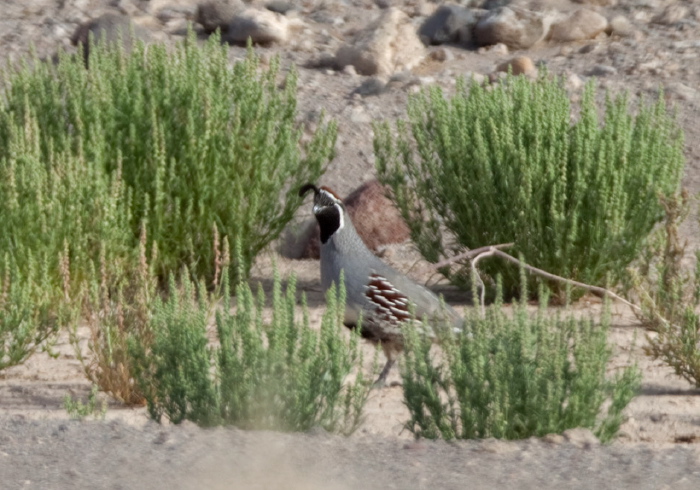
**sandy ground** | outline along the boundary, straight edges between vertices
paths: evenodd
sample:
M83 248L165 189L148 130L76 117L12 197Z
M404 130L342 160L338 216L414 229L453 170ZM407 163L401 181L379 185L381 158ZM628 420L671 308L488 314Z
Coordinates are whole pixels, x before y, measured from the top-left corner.
M610 371L636 361L643 374L642 390L625 411L627 418L616 441L607 446L586 443L585 436L519 441L414 442L403 426L407 416L399 386L373 392L367 406L365 423L349 439L322 433L289 435L223 429L204 430L190 424L160 426L148 420L145 409L130 409L111 402L104 421L71 421L62 405L65 394L84 398L90 390L65 334L58 339L56 359L40 352L21 366L0 371L0 489L124 489L291 488L295 489L408 488L585 488L700 489L700 391L673 374L668 367L643 355L645 333L627 309L617 306L610 338L615 354ZM675 49L676 41L700 39L698 23L687 22L680 27L655 24L648 21L671 1L621 1L616 8L604 9L607 16L627 15L643 34L637 39L604 38L566 45L545 44L518 53L547 66L551 73L584 77L597 64L615 65L616 73L598 80L601 88L654 98L662 86L670 103L678 105L680 121L686 133L687 168L684 183L693 193L700 190L700 131L698 101L677 85L697 87L700 68L696 51ZM304 69L306 62L365 24L377 12L371 1L325 1L326 10L345 19L341 27L310 22L315 47L310 50L274 47L260 49L265 56L281 54L283 66L299 66L299 112L301 121L313 121L321 107L340 124L336 157L323 180L344 195L374 175L370 121L403 116L411 85L362 99L351 95L365 78L329 70ZM60 44L64 47L77 24L109 6L140 2L89 0L1 0L0 9L0 61L25 54L33 42L40 56L50 56ZM444 63L427 62L414 71L423 78L417 84L438 83L450 92L456 76L470 72L486 74L514 54L447 47L452 56ZM320 316L323 303L316 262L284 260L269 250L253 269L254 280L269 284L271 260L276 260L283 274L296 272L300 288L308 293L313 318ZM390 250L389 258L399 269L414 271L415 258L404 244ZM700 244L695 212L683 231L694 247ZM468 308L458 292L442 289L456 309ZM582 301L574 307L582 314L596 313L598 301ZM178 39L177 29L165 26L161 38ZM549 2L556 8L575 8L568 0ZM243 50L231 47L231 59L243 57ZM299 212L300 221L309 217L309 208ZM364 345L368 359L373 353L372 346ZM172 4L187 5L188 0L172 0ZM644 69L650 61L657 69ZM581 92L571 91L574 101Z
M349 438L319 432L295 435L227 429L201 429L187 422L181 426L159 425L149 420L145 408L131 409L111 402L104 420L72 421L62 405L65 394L85 398L90 390L66 335L56 345L57 359L40 352L24 364L0 373L0 474L4 476L1 488L121 488L185 488L296 488L301 489L406 488L550 488L698 488L700 474L700 392L676 376L659 362L652 361L642 353L645 333L625 308L616 306L610 338L615 353L611 371L636 361L643 373L642 391L626 409L627 418L617 439L607 447L588 442L585 434L568 439L559 437L510 442L492 440L451 443L423 441L415 442L403 426L409 414L403 405L400 386L373 391L366 409L366 419L357 432ZM318 263L311 261L291 261L273 257L283 275L294 272L310 303L312 320L323 314L322 295L317 281ZM258 262L254 280L269 284L272 253ZM596 314L601 306L594 297L576 304L574 314ZM396 265L406 270L413 266L403 245ZM469 308L459 301L459 293L443 288L457 309ZM365 344L365 358L372 358L374 348ZM393 372L389 381L399 379L398 372Z

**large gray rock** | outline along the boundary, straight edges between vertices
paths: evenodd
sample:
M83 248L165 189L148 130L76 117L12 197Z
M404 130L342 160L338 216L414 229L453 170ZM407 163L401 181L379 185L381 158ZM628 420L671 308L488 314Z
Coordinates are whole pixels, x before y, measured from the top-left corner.
M271 0L265 3L265 8L271 11L281 14L285 15L290 12L295 10L300 7L293 1L281 0Z
M223 39L229 43L244 44L250 38L254 44L285 43L289 39L290 33L290 29L289 20L283 15L267 10L261 10L253 8L248 8L238 12L230 23L226 33Z
M210 34L219 29L223 33L227 31L230 24L237 12L243 9L245 4L240 0L208 0L198 4L195 19L197 23L201 24L205 32Z
M368 77L362 82L360 86L353 91L352 94L358 94L363 97L378 95L386 91L387 89L387 81L385 77L377 76L371 76L373 77ZM352 67L352 64L347 66Z
M474 33L476 43L480 46L485 46L502 43L512 49L525 49L531 47L545 38L554 19L550 14L534 12L513 6L514 7L501 7L484 16L475 26Z
M476 18L471 10L458 5L443 5L437 9L435 13L424 21L419 30L419 35L425 44L436 45L447 43L458 43L464 45L470 44L472 40L472 30L476 22Z
M550 29L548 38L553 41L560 42L567 42L584 40L593 38L608 28L608 22L606 18L600 14L591 10L585 9L580 9L573 12L567 16L553 23Z
M95 43L103 43L114 44L121 42L126 51L130 51L135 40L140 40L147 42L151 40L150 32L146 29L133 23L129 16L108 12L92 20L82 24L78 27L71 38L71 43L81 49L86 63L88 62L90 45L89 44L91 34Z
M353 43L341 46L336 53L336 66L341 69L348 65L353 65L358 73L364 75L390 75L397 72L411 69L420 63L425 55L426 51L407 15L397 8L390 8L383 11L381 15L369 26L358 34Z

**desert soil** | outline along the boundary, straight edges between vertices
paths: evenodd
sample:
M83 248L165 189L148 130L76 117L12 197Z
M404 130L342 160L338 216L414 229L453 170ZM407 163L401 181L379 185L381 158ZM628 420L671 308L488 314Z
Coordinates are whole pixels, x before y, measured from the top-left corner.
M144 408L130 409L111 401L104 420L73 421L61 404L66 394L85 398L90 389L65 333L55 345L56 359L40 352L22 365L0 372L0 489L70 489L329 488L541 488L700 488L700 391L642 352L646 334L629 310L616 305L610 339L615 353L611 371L636 361L643 373L642 391L630 404L619 436L611 445L601 446L581 432L516 442L490 440L450 443L413 440L403 426L407 418L400 386L372 392L364 424L349 438L322 433L290 434L242 431L228 428L202 429L188 423L177 426L150 422ZM669 102L679 106L679 117L686 134L687 167L683 184L696 194L700 189L700 125L698 117L700 66L700 23L693 13L700 8L700 1L684 1L690 9L685 19L666 25L651 20L673 2L664 0L598 2L615 6L593 7L610 19L619 14L629 19L639 34L629 39L603 35L590 40L566 44L545 42L517 53L491 49L471 50L447 45L448 58L441 62L430 60L415 68L407 81L372 97L352 96L366 78L352 73L305 67L309 61L334 48L380 12L372 0L295 1L307 28L288 44L258 48L264 56L279 54L285 67L297 65L300 79L299 120L312 124L320 108L339 122L338 152L322 181L344 195L374 176L371 120L404 116L407 96L415 87L435 83L450 91L458 75L470 73L490 75L498 64L516 55L525 56L568 79L573 100L581 94L576 79L587 80L598 64L614 67L597 80L602 88L655 98L662 87ZM70 50L69 37L79 24L111 8L123 11L168 43L181 38L196 0L60 0L1 0L0 5L0 61L20 58L34 45L39 55L50 57L60 45ZM309 295L313 318L319 318L323 307L317 262L284 259L272 247L261 256L253 271L253 280L269 284L274 261L284 274L295 272L300 286ZM408 244L389 247L385 257L397 267L415 276L417 257ZM554 8L565 12L581 6L568 0L516 2L532 9ZM695 213L683 231L693 247L700 245ZM600 301L588 298L574 306L582 314L597 314ZM459 292L442 288L457 309L469 308ZM412 12L423 2L387 2ZM245 55L241 48L231 46L232 61ZM679 49L678 41L698 41L695 47ZM298 220L308 219L310 209L301 209ZM372 346L365 345L367 357L372 357ZM152 14L169 8L170 15Z

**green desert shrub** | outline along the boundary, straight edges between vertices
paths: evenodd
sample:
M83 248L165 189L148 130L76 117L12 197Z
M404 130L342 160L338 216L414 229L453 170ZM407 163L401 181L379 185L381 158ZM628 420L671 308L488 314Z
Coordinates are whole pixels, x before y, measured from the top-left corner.
M302 320L298 319L294 278L283 291L279 277L275 277L272 301L272 319L266 322L263 313L265 298L260 289L256 297L246 285L238 286L235 307L230 303L227 273L223 274L222 292L208 295L202 284L196 285L184 277L180 286L171 278L169 299L155 299L150 326L153 336L150 346L138 341L131 343L131 350L137 362L137 381L146 399L151 417L158 421L164 416L176 424L187 419L203 425L225 424L250 429L271 429L287 431L303 431L318 426L334 432L351 433L361 421L362 410L370 389L370 381L362 374L362 357L357 333L347 337L343 335L344 290L330 291L327 296L327 309L323 317L320 330L311 329L304 300ZM216 339L210 337L208 328L213 316L216 324Z
M695 386L700 388L700 316L697 311L700 301L700 250L696 250L694 255L695 269L691 270L684 262L688 243L679 237L679 227L687 217L690 209L690 199L686 191L661 200L666 214L663 228L658 229L641 260L630 270L632 286L640 301L642 309L638 316L651 332L647 336L646 352L655 359L659 359L672 368L674 372Z
M529 312L525 300L515 304L512 314L504 310L500 298L488 308L484 317L475 309L466 316L466 330L460 335L444 335L441 342L442 357L436 356L430 340L418 335L415 328L408 329L402 370L404 399L411 416L405 427L418 437L453 439L489 438L518 439L561 432L569 428L584 427L592 429L601 440L608 441L616 434L623 419L622 412L637 391L641 377L637 367L627 367L611 377L606 376L611 351L607 344L609 317L606 312L600 325L589 319L576 320L570 313L564 316L547 311L547 294L540 288L540 308L535 312Z
M45 341L50 340L62 325L73 322L75 310L71 306L69 297L51 283L47 269L46 263L38 263L30 258L25 265L25 271L20 271L6 256L4 273L0 279L0 370L11 366L20 364L38 349L45 347Z
M590 284L600 284L608 277L612 285L623 278L627 266L638 256L647 236L663 215L657 196L677 191L684 166L682 131L665 107L662 96L654 105L640 101L633 115L627 95L607 96L604 107L598 109L594 84L587 85L575 117L562 81L543 77L533 82L523 77L510 77L502 83L488 87L460 82L453 97L446 97L439 87L430 87L409 98L407 121L398 121L395 133L387 122L375 125L375 148L379 178L392 189L392 196L411 229L412 238L423 255L432 262L456 253L488 245L515 242L510 252L523 255L527 263L552 273ZM506 294L516 293L519 283L517 268L495 259L480 263L486 273L502 275ZM469 279L469 265L462 263L450 276L457 282ZM556 292L563 293L561 285L548 284Z
M0 254L43 256L52 262L67 242L75 277L99 260L100 249L118 257L136 249L144 223L150 243L156 242L160 251L155 268L162 277L184 265L192 263L197 277L213 278L213 237L216 232L241 245L242 266L231 264L230 274L247 273L255 255L280 233L300 203L295 194L286 192L318 177L332 154L336 132L334 124L321 124L306 144L302 144L302 130L296 121L296 73L281 75L277 61L264 70L251 50L247 58L230 66L227 47L214 38L201 47L193 34L172 49L163 45L137 46L128 55L118 46L98 46L91 49L89 70L80 58L62 54L56 66L34 59L2 71L0 102L0 182L3 198L0 202Z
M91 416L96 420L104 420L107 409L107 403L103 400L99 400L97 386L93 385L85 402L78 398L74 398L68 394L64 397L63 406L71 419L78 420L83 420Z
M146 249L146 235L143 231L139 246L138 261L124 263L101 252L98 268L93 268L81 291L82 325L88 326L87 346L84 337L78 329L79 324L73 324L70 330L70 341L86 377L92 384L119 401L131 406L145 404L145 398L134 379L136 368L134 359L129 350L129 341L137 341L145 347L152 343L151 321L154 302L158 296L158 283L153 265L157 256L157 247L152 247L149 261Z
M50 145L51 137L40 127L35 110L29 106L29 94L27 94L24 114L18 114L9 107L8 100L0 98L0 203L0 255L6 265L9 261L22 273L28 271L33 261L38 260L46 264L46 272L50 277L48 283L60 288L62 281L60 270L59 257L65 254L68 259L73 286L79 285L103 248L116 256L124 256L131 247L130 212L126 197L127 193L119 170L111 174L106 173L100 158L86 155L81 146L73 150L66 148L60 149ZM119 157L114 162L119 167Z

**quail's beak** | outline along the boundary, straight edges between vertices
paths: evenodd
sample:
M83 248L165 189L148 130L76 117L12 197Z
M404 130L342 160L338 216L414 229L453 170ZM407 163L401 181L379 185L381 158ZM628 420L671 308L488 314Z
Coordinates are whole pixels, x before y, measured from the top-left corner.
M320 189L313 184L308 183L301 187L298 193L300 197L304 197L309 191L313 190L314 194L314 201L313 212L315 215L323 211L323 209L328 206L322 202L323 200L321 194Z
M320 213L327 207L325 204L321 203L319 198L319 194L318 193L315 197L314 201L313 212L315 215Z
M324 212L328 208L332 207L336 204L335 200L329 198L329 193L324 189L316 187L314 184L308 183L300 188L299 193L299 197L304 197L309 191L313 190L314 194L314 200L313 213L317 215Z

